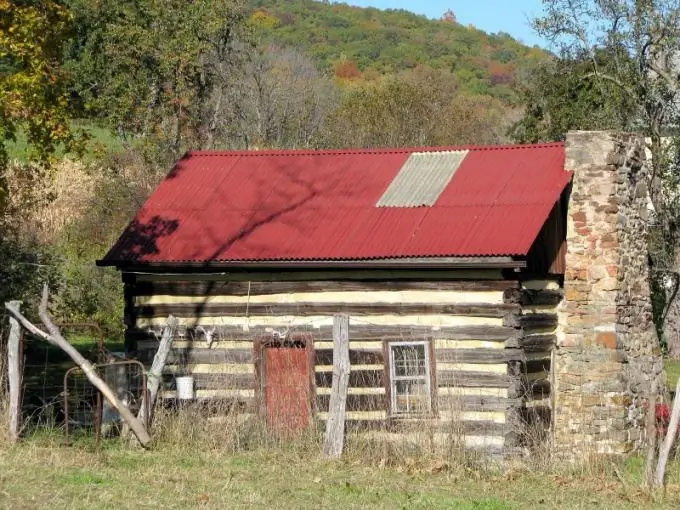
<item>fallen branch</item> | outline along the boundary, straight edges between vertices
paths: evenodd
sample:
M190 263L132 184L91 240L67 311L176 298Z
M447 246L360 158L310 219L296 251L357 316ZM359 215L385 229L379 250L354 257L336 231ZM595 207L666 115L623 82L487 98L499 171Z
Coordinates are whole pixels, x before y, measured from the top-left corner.
M663 486L667 461L673 444L677 437L680 420L680 378L677 382L670 421L667 432L659 453L659 457L654 482L657 487Z
M44 332L25 318L13 303L5 303L5 308L24 328L32 334L63 350L83 371L87 378L104 396L119 413L122 418L130 427L142 446L147 447L152 441L147 431L143 425L115 395L104 381L97 375L95 367L86 359L64 338L49 316L47 309L49 293L47 285L45 284L39 309L39 316L49 333Z

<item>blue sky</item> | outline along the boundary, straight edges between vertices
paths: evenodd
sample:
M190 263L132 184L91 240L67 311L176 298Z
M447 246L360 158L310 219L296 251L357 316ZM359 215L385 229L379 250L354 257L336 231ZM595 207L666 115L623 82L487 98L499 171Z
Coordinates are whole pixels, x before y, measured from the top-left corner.
M493 33L501 31L505 32L529 45L537 44L543 46L547 46L546 42L539 39L532 31L529 25L529 19L542 13L542 0L341 0L345 3L363 7L370 6L385 9L389 8L404 9L438 19L448 8L454 12L459 23L466 25L471 24L484 31Z

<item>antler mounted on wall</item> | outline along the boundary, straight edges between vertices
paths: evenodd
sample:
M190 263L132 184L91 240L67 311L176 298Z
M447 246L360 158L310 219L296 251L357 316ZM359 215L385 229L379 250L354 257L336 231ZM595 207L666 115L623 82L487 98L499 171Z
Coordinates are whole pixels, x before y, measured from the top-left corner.
M202 326L196 326L196 330L204 335L204 339L208 346L210 348L215 338L216 328L215 326L210 329L206 329Z

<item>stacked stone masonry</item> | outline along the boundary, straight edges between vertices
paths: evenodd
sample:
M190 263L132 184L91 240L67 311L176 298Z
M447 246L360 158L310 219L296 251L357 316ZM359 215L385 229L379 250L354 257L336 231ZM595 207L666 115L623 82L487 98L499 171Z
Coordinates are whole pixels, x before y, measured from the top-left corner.
M554 415L553 438L556 453L568 456L627 453L637 448L644 438L644 401L649 395L652 380L661 377L662 364L657 336L653 327L650 291L648 283L647 226L647 173L642 140L634 135L603 132L575 132L569 134L566 144L566 168L574 172L567 223L567 248L564 286L565 298L559 308L559 324L553 371L554 383Z

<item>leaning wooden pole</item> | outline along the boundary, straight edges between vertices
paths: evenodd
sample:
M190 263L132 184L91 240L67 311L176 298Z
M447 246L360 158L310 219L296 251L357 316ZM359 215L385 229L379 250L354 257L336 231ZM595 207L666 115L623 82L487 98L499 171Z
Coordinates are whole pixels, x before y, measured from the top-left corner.
M332 386L329 407L329 411L324 440L324 455L333 458L339 458L342 454L344 443L346 404L350 371L349 346L349 317L345 315L334 316L333 329L333 365Z
M171 350L173 339L178 325L178 321L174 316L170 315L164 328L161 339L150 370L147 376L147 390L142 399L141 407L138 414L139 419L150 427L152 412L160 386L162 376L162 372L167 362L168 357Z
M15 442L19 439L21 427L21 402L22 370L21 347L22 335L21 326L15 318L10 316L9 320L10 324L10 329L7 347L7 354L9 393L9 427L10 439ZM13 301L9 303L18 310L20 309L21 301Z
M680 424L680 379L678 379L676 387L670 421L666 436L659 452L659 457L654 482L657 487L663 486L667 461L674 442L678 435L678 428Z
M45 285L39 310L39 316L49 333L44 332L28 321L12 303L6 303L5 307L12 316L30 333L62 349L83 371L88 380L94 385L119 413L121 417L130 427L142 446L147 447L151 441L149 434L143 425L117 397L105 382L97 375L95 367L76 350L62 335L51 319L47 311L47 307L49 294L47 285Z

